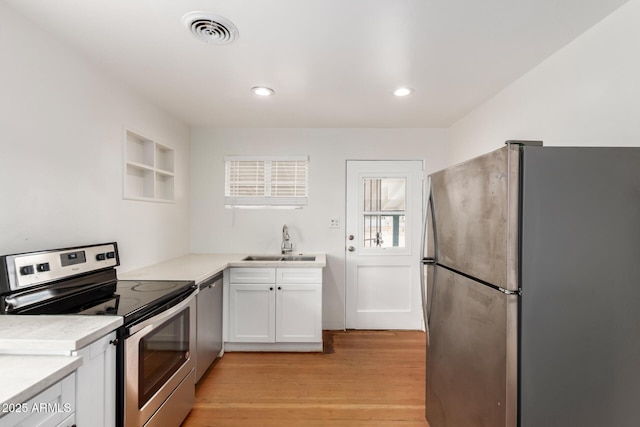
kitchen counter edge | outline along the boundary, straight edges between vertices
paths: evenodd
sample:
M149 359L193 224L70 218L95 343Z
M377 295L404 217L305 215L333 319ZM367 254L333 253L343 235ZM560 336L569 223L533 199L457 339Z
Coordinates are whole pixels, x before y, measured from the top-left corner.
M16 315L14 316L0 316L0 354L54 354L67 355L88 345L115 330L123 324L123 319L119 316L50 315Z

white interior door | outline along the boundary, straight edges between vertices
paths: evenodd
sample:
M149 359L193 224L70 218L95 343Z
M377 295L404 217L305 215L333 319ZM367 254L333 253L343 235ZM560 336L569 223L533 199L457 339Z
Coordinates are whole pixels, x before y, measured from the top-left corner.
M350 329L421 329L420 267L419 263L423 188L423 161L347 161L346 261L346 327Z

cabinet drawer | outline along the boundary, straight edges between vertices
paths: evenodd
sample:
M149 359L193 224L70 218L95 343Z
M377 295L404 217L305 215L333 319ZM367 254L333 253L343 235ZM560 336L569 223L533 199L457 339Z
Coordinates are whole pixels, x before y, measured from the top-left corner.
M241 267L239 268L230 268L230 283L250 284L269 283L275 283L276 275L276 268L263 268Z
M279 284L321 284L322 282L322 268L278 268L276 272L276 282Z

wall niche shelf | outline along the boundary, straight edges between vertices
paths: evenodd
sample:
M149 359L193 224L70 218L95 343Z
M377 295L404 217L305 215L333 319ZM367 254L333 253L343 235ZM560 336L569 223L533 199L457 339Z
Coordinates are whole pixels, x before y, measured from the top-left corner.
M123 195L124 199L160 202L174 202L174 150L127 128L124 139L124 166Z

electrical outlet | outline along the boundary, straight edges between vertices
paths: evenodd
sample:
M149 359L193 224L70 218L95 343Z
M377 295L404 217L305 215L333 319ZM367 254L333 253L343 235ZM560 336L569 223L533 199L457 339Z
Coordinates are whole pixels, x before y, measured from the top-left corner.
M338 218L331 218L329 224L329 228L340 228L340 219Z

